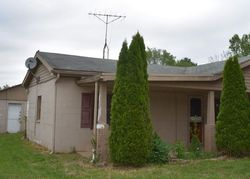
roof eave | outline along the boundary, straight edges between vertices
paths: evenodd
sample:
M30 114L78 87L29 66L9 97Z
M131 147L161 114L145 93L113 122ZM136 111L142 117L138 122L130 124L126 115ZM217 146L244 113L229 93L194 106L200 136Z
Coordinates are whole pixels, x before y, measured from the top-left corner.
M88 71L76 70L60 69L54 69L50 72L54 73L58 73L62 75L69 76L91 76L95 75L100 74L100 72L92 71Z
M28 81L29 83L28 78L30 78L30 71L29 70L27 71L22 83L22 85L25 89L27 86Z
M175 74L177 75L169 74L149 74L148 80L151 81L214 81L218 80L223 77L222 76L221 74L215 75L189 75ZM114 81L115 79L115 73L102 73L100 79L101 77L102 81Z
M18 85L14 85L0 90L0 92L8 90L14 88L21 86L23 85L21 84L16 84Z

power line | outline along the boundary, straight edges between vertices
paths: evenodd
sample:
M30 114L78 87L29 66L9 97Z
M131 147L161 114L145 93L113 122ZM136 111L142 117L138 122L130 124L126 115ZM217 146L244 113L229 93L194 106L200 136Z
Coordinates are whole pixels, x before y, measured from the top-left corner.
M108 60L109 57L109 48L107 44L107 38L108 24L109 24L121 18L126 18L126 16L117 15L105 14L92 13L88 13L89 15L93 15L94 16L104 23L105 23L105 40L103 50L103 59L105 59L105 53Z

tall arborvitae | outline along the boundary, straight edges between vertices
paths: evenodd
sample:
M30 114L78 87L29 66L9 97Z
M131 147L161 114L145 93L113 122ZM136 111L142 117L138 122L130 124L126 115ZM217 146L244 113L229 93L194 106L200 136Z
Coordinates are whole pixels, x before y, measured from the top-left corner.
M147 66L144 43L142 38L138 32L133 38L128 51L126 43L121 50L117 67L117 71L115 85L113 90L113 94L111 110L111 133L109 142L111 159L115 164L139 166L145 164L151 151L152 139L152 128L149 116L149 100L147 74Z
M221 97L220 111L218 117L216 124L216 142L218 149L219 149L231 155L239 155L245 152L249 151L250 139L249 140L250 134L249 127L250 123L249 114L249 104L243 73L238 62L237 57L232 57L227 60L224 68L223 77L223 87Z
M150 108L149 91L148 79L147 64L148 66L147 60L147 56L144 41L143 37L138 33L136 34L140 36L140 46L142 58L142 70L144 74L144 88L145 86L144 95L145 100L144 103L145 110L144 108L145 114L145 119L147 124L146 126L148 131L146 139L148 139L148 141L147 142L152 144L152 145L149 145L149 149L148 147L150 153L152 152L153 142L153 130L151 121L150 116Z
M120 159L120 154L119 149L124 137L126 137L125 132L124 134L122 127L124 119L125 120L124 116L119 115L125 113L127 109L127 106L126 101L123 100L123 97L126 96L127 75L128 73L127 68L128 70L128 51L127 42L125 41L124 40L117 65L116 77L114 86L111 107L111 134L109 140L110 155L111 159L114 163L118 163Z

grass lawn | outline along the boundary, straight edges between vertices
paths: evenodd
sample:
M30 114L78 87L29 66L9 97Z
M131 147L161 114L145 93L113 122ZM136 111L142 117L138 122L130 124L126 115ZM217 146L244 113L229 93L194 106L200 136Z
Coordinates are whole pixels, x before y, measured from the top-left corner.
M11 178L26 178L24 179L33 178L165 178L240 178L250 178L250 158L223 161L215 160L209 160L193 161L183 164L168 164L159 166L155 165L151 165L141 168L136 169L132 168L116 168L110 167L100 168L91 166L88 161L77 154L55 154L51 155L46 151L38 146L23 140L21 134L2 134L0 137L0 179Z

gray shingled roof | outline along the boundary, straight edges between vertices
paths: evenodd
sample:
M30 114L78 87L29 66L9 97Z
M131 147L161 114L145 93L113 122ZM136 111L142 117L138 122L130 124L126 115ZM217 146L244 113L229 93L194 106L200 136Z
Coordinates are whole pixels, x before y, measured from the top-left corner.
M117 60L103 60L103 59L87 57L70 55L54 53L42 52L37 52L53 69L64 70L87 71L114 73L116 72L116 66ZM224 67L225 61L217 61L219 62L207 63L209 64L200 65L192 67L182 67L164 66L153 64L148 66L148 74L165 74L188 75L212 75L217 74L222 72ZM239 59L240 63L250 60L250 56Z

